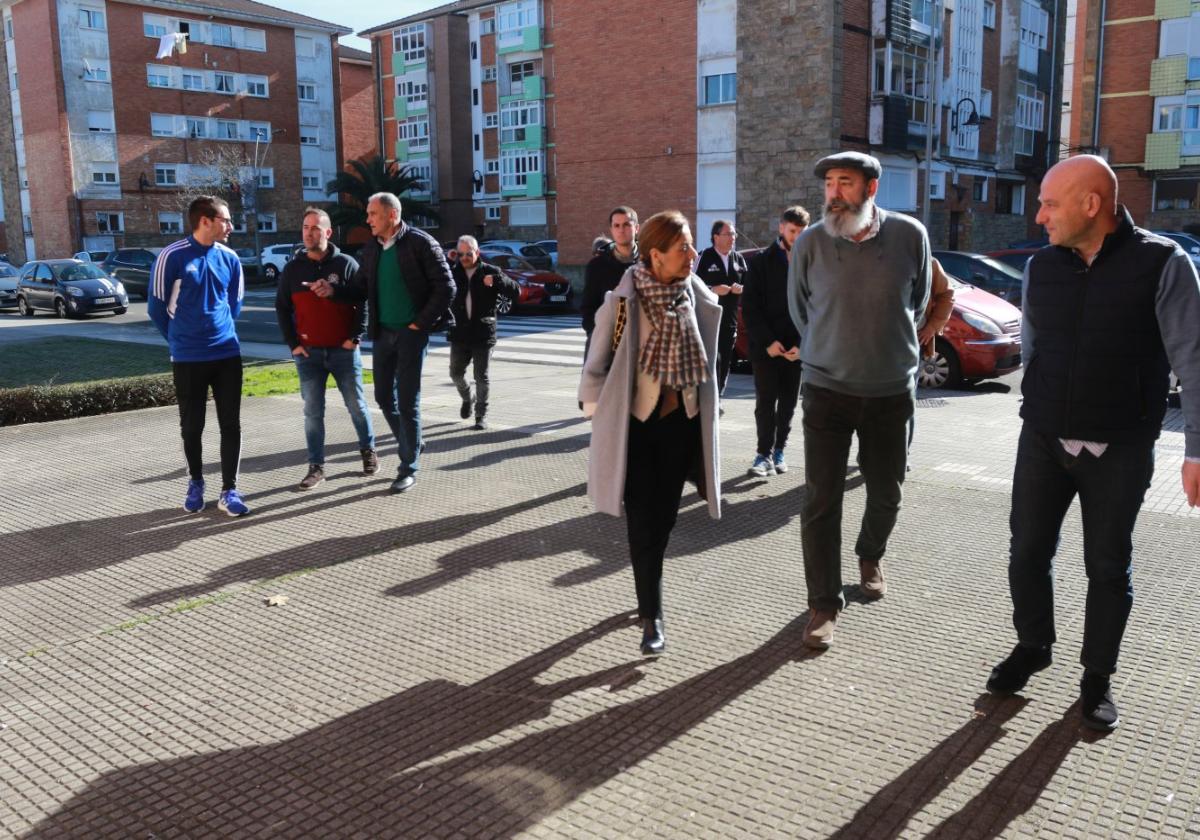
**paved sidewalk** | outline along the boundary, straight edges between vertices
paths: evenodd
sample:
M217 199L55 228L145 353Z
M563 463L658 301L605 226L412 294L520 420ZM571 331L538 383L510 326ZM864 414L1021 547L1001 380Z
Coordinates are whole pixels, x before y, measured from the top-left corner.
M875 604L852 595L832 651L814 656L800 647L805 598L797 522L804 477L798 432L785 477L747 478L754 437L749 377L735 375L722 424L725 519L713 523L690 494L673 537L664 581L669 654L654 661L639 657L623 522L592 512L584 491L588 426L575 413L576 370L517 364L494 365L493 428L474 433L458 417L458 399L441 363L430 360L424 388L428 449L413 493L387 494L395 455L385 446L382 474L364 479L346 412L329 396L327 482L307 494L292 489L305 472L301 404L296 397L246 400L242 485L254 514L236 521L210 507L193 517L180 510L185 483L174 407L0 430L0 836L29 838L345 838L540 837L589 838L1200 837L1200 741L1197 541L1200 517L1179 505L1180 419L1170 414L1150 501L1135 534L1137 600L1115 686L1125 722L1113 736L1092 738L1079 728L1075 702L1084 587L1078 514L1068 516L1059 563L1060 642L1054 667L1034 678L1025 697L1000 701L982 694L989 667L1012 645L1005 573L1009 481L1015 449L1017 396L998 383L967 393L922 395L906 502L888 555L889 597ZM864 492L852 475L846 501L846 572ZM210 414L209 461L216 464L216 421Z

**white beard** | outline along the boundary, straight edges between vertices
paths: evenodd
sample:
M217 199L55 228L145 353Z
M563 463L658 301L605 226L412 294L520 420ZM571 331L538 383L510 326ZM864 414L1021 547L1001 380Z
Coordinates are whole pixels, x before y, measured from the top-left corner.
M822 223L830 234L837 237L851 238L864 230L870 225L874 210L873 198L867 198L856 213L844 211L836 212L826 212L821 219Z

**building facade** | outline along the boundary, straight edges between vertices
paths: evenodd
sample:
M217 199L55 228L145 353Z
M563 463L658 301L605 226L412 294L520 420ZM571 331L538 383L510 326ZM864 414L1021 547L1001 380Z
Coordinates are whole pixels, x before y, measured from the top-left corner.
M1188 0L1125 0L1108 3L1077 0L1075 72L1071 101L1072 116L1070 140L1072 148L1104 155L1117 173L1120 200L1128 207L1136 222L1152 229L1188 230L1200 234L1200 8Z
M210 188L233 195L234 244L249 244L256 231L270 240L297 238L304 204L329 200L323 186L340 169L340 122L336 37L351 30L247 0L205 0L184 5L88 0L9 0L1 4L9 101L0 105L0 163L13 259L69 256L76 251L165 244L186 232L185 206L192 195ZM18 218L23 236L10 235Z
M371 53L339 44L338 50L341 127L341 156L344 161L368 158L377 152L378 121L376 105L377 99Z

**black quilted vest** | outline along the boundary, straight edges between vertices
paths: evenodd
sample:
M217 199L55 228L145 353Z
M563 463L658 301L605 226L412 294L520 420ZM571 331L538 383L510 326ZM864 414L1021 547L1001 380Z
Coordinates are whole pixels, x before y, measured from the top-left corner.
M1155 300L1163 268L1176 249L1173 243L1134 226L1128 212L1121 206L1119 227L1105 239L1102 248L1090 267L1070 248L1049 246L1036 253L1028 264L1029 281L1024 300L1025 322L1034 329L1034 350L1027 362L1022 385L1024 399L1020 414L1027 424L1057 438L1116 443L1157 439L1165 412L1169 367L1156 316Z

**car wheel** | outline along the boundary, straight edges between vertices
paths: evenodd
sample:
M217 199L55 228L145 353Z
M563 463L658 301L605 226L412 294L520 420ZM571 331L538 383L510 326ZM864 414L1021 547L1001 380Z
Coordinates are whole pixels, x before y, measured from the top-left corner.
M497 311L501 314L507 314L511 312L513 308L513 303L511 298L504 296L499 296L497 299Z
M273 265L268 265L264 270L264 275L267 280L272 281L276 280L278 273L278 269Z
M127 307L119 307L112 311L116 317L127 313Z
M65 302L62 298L56 298L54 304L55 317L62 319L69 317L67 308Z
M26 301L25 297L18 297L18 310L21 315L27 317L33 317L35 313L34 309Z
M918 386L926 389L948 388L952 389L961 386L962 382L961 368L957 355L948 341L939 337L936 342L934 354L930 357L921 359L918 375Z

